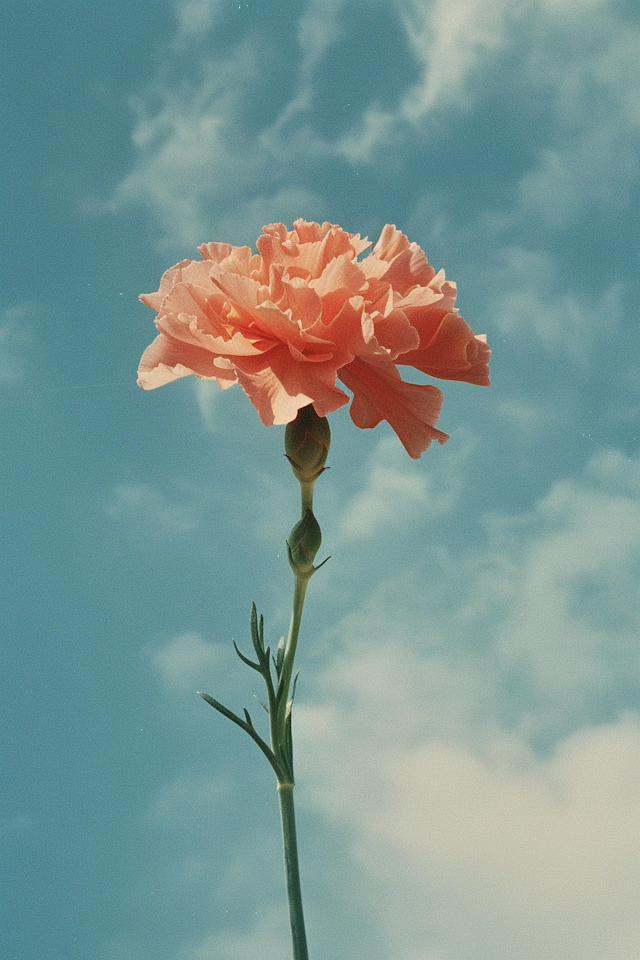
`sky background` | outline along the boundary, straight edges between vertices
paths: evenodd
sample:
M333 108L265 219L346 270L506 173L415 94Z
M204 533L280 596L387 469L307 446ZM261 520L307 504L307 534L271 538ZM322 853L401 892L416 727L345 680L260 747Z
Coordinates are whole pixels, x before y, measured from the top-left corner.
M290 953L274 775L253 743L194 694L201 688L238 711L262 691L232 652L231 637L247 649L250 600L263 612L272 644L286 630L292 586L283 543L298 515L298 488L282 455L283 427L265 428L239 387L224 392L191 377L146 394L134 384L140 354L155 335L153 315L136 297L157 289L162 272L210 239L252 245L265 222L324 219L375 240L385 222L396 223L458 287L460 312L493 346L491 388L446 382L439 425L452 439L412 462L389 427L358 431L344 408L332 416L331 470L317 484L316 508L330 560L310 585L298 660L301 670L294 723L302 875L311 960L626 960L638 956L640 713L638 698L638 13L632 0L138 0L134 3L3 1L2 314L0 324L2 579L2 956L14 960L286 960Z

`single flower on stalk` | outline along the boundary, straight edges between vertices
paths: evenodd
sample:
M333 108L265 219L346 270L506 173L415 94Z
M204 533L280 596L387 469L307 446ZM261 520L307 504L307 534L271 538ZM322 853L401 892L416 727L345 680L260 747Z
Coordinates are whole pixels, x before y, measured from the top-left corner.
M352 392L351 419L360 428L373 428L383 419L390 424L411 456L418 459L434 439L442 443L449 438L435 427L444 397L436 386L403 382L397 366L406 365L434 377L487 385L490 351L483 336L477 336L455 310L456 286L430 267L422 249L388 224L371 252L359 261L370 242L328 223L320 224L297 220L290 232L280 223L264 227L254 255L249 248L214 242L199 247L202 261L185 260L163 274L159 291L140 298L157 312L158 337L142 355L138 383L148 390L189 374L216 381L222 389L239 382L266 425L285 424L285 453L300 487L300 516L286 542L294 582L292 610L287 639L280 638L274 655L265 640L263 619L252 603L250 626L253 655L246 656L234 642L240 660L263 677L267 700L258 700L268 714L268 740L259 733L247 708L241 717L206 692L199 696L253 739L277 776L293 960L309 960L303 911L295 817L292 712L296 681L294 665L306 592L310 579L324 563L314 564L323 537L313 509L314 484L325 471L332 433L326 416L350 401L340 384Z
M283 224L266 225L256 243L257 252L223 243L207 243L197 248L203 260L184 260L164 273L158 292L139 298L157 312L158 338L145 350L140 364L138 384L148 390L189 374L216 381L222 389L239 382L266 425L292 423L300 409L310 404L321 418L350 402L337 380L353 393L350 416L359 428L371 428L386 419L412 458L419 458L434 439L443 444L449 437L435 427L444 396L434 385L405 382L397 366L408 366L436 378L488 385L489 348L484 336L476 335L455 309L456 286L429 265L421 248L392 225L385 226L371 253L358 260L371 243L330 223L306 222L300 218L289 232Z

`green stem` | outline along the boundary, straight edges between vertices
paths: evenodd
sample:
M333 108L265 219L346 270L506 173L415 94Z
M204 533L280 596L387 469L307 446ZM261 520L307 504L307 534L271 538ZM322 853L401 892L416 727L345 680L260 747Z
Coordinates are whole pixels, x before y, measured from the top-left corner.
M291 619L287 641L285 648L282 671L279 686L279 701L275 727L278 739L284 732L284 723L289 692L299 634L305 596L310 577L296 575Z
M287 742L287 704L307 585L310 578L296 575L291 620L279 685L277 713L272 718L271 734L273 751L277 758L285 760L283 766L291 771L290 781L278 778L278 792L280 808L283 842L285 873L293 949L293 960L308 960L308 956L300 880L293 794L294 786L290 746Z
M293 783L278 783L278 789L283 839L285 871L293 949L293 960L308 960L308 954L301 891L298 856L293 793Z
M316 477L312 481L299 481L301 492L301 516L304 517L307 509L313 510L313 494Z

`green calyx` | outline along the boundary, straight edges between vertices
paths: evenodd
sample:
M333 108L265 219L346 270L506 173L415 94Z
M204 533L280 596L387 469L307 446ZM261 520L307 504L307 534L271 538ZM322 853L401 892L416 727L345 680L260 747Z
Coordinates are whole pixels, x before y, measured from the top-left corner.
M319 524L311 510L307 509L303 517L293 528L287 542L289 561L295 576L310 577L316 569L313 562L321 544L321 532Z
M302 483L314 482L324 470L329 450L331 435L327 418L318 416L312 404L299 410L295 420L287 425L285 433L285 454L291 465L296 478Z

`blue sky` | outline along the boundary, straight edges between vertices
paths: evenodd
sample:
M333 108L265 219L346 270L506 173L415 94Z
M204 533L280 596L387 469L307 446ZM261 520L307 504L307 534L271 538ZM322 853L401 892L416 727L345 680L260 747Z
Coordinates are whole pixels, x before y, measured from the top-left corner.
M134 385L139 357L154 335L153 315L136 297L156 289L162 271L211 239L251 245L265 222L326 219L375 240L384 223L396 223L458 287L459 311L493 347L491 388L447 383L439 426L452 438L412 462L387 426L357 431L344 409L332 415L331 469L317 485L316 509L330 561L311 583L301 641L295 731L301 857L311 957L321 960L629 960L638 942L640 713L638 698L638 15L627 0L282 0L193 0L43 4L5 0L2 205L3 293L0 339L4 786L0 824L4 878L3 957L18 960L282 960L289 951L274 776L253 744L194 695L201 688L239 710L260 690L232 653L231 636L246 644L250 601L255 600L275 641L287 627L291 583L283 543L297 516L297 487L282 456L283 427L265 428L239 387L225 392L190 378L147 394Z

